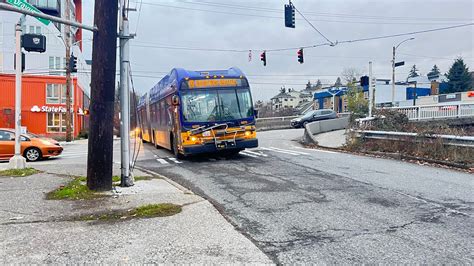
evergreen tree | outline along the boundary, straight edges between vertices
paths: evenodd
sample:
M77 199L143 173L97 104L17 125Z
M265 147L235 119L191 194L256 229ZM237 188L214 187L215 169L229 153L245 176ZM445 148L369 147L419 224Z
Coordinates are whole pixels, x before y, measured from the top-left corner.
M316 84L316 88L318 89L322 88L322 84L320 80L321 79L318 79Z
M281 93L283 94L286 93L286 88L285 87L281 87L280 92Z
M457 92L461 92L470 90L472 86L471 76L467 67L464 62L462 58L457 58L449 70L447 74L447 78L449 79L447 92L450 93Z
M342 85L342 83L340 77L338 77L334 85L336 87L341 87Z
M311 90L312 86L311 82L309 80L308 83L306 85L306 90Z
M430 79L438 77L440 75L440 71L436 64L435 64L432 69L427 75L428 78Z
M419 75L417 71L419 70L416 68L416 65L413 65L408 76L408 78L412 78L420 76Z

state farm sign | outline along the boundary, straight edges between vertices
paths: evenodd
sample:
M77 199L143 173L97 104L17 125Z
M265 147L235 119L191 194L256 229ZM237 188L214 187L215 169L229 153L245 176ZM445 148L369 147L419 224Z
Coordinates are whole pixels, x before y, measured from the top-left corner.
M67 110L65 107L57 106L42 106L40 107L35 105L31 108L31 112L42 113L66 113L66 109ZM74 112L74 110L75 109L71 108L71 112Z

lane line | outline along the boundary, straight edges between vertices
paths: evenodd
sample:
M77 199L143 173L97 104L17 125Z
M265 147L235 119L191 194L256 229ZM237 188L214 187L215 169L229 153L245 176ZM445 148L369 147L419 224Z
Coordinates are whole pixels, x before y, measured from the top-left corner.
M275 147L269 147L277 150L279 150L289 152L298 154L303 155L311 155L308 153L302 152L290 150L283 149Z
M162 159L158 158L160 159L155 159L162 164L169 164L166 160Z
M260 152L256 152L248 150L244 150L243 152L255 155L258 156L267 157L269 156Z
M182 162L176 159L177 158L169 157L168 159L173 162L177 164L181 164Z
M285 154L287 154L295 156L299 155L301 155L296 153L290 152L282 151L269 148L263 147L259 148L265 150L270 151L277 152Z

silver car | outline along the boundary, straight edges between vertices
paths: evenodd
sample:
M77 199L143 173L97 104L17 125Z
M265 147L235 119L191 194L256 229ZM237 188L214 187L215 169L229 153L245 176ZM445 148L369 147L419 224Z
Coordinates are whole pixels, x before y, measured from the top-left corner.
M303 127L308 123L316 121L324 120L329 119L334 119L338 117L337 113L335 111L328 109L321 109L319 110L313 110L308 112L300 117L291 120L291 126L295 128Z

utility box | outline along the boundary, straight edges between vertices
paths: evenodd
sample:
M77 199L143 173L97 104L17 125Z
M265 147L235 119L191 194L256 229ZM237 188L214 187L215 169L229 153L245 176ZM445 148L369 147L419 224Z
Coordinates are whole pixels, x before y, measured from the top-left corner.
M22 36L22 46L26 51L31 52L37 52L42 53L46 51L46 38L44 35L34 34L25 34L23 35Z

